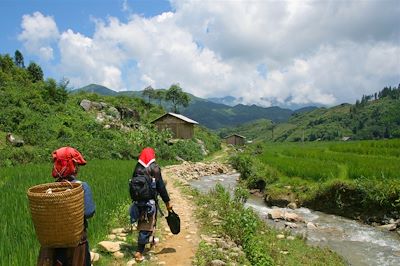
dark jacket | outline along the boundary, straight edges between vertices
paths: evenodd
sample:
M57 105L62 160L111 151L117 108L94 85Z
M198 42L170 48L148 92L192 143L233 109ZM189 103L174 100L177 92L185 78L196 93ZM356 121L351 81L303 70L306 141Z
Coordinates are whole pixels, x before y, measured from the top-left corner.
M132 176L145 175L149 174L151 178L155 177L156 181L156 188L157 192L165 203L169 202L170 200L166 187L161 174L161 170L157 163L155 162L154 162L149 165L147 171L146 168L139 163L137 163Z

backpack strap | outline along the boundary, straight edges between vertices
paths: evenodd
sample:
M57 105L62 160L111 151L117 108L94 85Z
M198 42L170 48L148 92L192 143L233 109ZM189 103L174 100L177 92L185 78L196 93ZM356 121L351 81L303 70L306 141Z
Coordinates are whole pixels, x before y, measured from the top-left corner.
M158 198L158 193L156 187L154 189L155 195L154 193L155 197L155 200L154 198L156 205L157 211L159 211L161 216L161 217L165 216L161 209L159 205ZM155 182L155 186L156 184L156 177L155 177L151 174L149 170L150 166L148 167L146 167L146 172L151 179L151 183L152 182ZM154 181L153 180L154 178Z

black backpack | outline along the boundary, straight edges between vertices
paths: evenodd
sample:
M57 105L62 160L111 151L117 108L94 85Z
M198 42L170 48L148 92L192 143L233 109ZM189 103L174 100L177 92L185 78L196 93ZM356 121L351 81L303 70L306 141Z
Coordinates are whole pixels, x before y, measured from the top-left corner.
M131 199L134 201L147 201L151 199L155 199L156 193L155 188L153 189L151 185L152 181L150 177L147 175L143 174L141 175L134 176L130 179L129 184L129 188Z

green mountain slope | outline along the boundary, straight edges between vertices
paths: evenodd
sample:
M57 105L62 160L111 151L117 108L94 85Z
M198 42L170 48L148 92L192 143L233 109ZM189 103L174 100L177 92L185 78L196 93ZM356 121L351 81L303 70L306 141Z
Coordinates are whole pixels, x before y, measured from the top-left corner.
M187 116L205 126L212 129L216 129L226 127L230 127L253 121L260 119L268 119L277 122L282 122L287 121L294 111L278 107L270 107L266 108L254 105L246 105L240 104L232 107L227 105L200 98L194 95L189 94L191 101L188 107L184 108L181 108L181 113L186 116ZM142 98L148 102L147 98L142 96L142 91L132 91L116 92L102 86L92 84L75 91L76 92L83 91L96 93L102 95L122 95ZM170 110L171 106L168 102L162 101L161 104L165 109ZM157 100L152 99L149 103L160 104Z
M261 119L268 119L277 122L282 122L287 120L293 112L292 110L280 108L281 107L272 107L266 108L253 105L249 106L240 104L232 107L207 101L197 101L190 104L187 108L183 109L182 113L212 129L216 129L226 127L230 127Z
M218 132L223 136L233 133L241 134L249 139L253 139L267 141L308 141L331 140L339 140L346 136L352 139L367 139L400 138L400 98L395 97L384 97L374 100L364 101L364 103L355 105L347 104L343 104L329 108L318 108L307 112L299 113L293 113L287 122L277 124L273 124L269 121L258 121L254 123L249 123L236 128L222 129Z
M111 96L116 95L119 93L115 91L108 88L107 87L96 84L90 84L86 86L75 90L71 91L71 93L77 93L82 92L95 93L106 96Z
M23 68L16 65L12 57L0 54L0 167L20 164L50 161L52 151L61 146L72 146L80 150L88 160L95 159L132 159L146 146L154 147L161 160L175 160L177 155L185 160L196 161L202 158L202 149L196 140L183 140L171 145L167 144L166 140L171 138L170 133L157 131L149 122L165 113L164 109L157 105L146 103L143 99L121 95L111 96L102 94L114 94L110 89L95 85L90 85L75 93L68 93L65 82L57 82L50 78L44 80L43 76L33 75L28 68ZM219 137L200 127L195 130L195 138L200 139L208 151L212 152L219 148ZM5 137L8 132L23 142L23 146L12 141L8 143Z

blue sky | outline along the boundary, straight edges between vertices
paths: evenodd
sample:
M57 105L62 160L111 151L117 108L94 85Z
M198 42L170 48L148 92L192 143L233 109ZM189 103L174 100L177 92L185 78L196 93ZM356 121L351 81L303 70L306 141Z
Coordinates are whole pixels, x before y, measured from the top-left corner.
M93 83L101 84L117 91L140 90L150 85L156 88L167 88L174 83L179 83L184 90L200 97L220 97L232 95L246 104L296 106L316 104L331 105L354 101L364 94L371 94L387 86L397 86L400 81L400 2L396 0L341 1L329 0L280 1L268 0L263 1L229 0L200 1L178 0L163 1L149 0L99 0L95 1L31 0L0 0L0 31L0 54L12 54L18 48L23 54L27 65L32 59L43 67L45 76L57 79L68 78L72 87L77 88Z
M95 26L91 18L105 18L109 16L119 17L123 22L133 13L139 14L145 17L150 17L167 11L171 11L171 6L169 0L133 0L129 1L117 0L0 0L1 19L0 30L2 33L0 36L0 45L1 53L6 53L13 54L16 49L22 49L22 43L18 41L18 35L21 30L21 20L23 15L32 13L39 11L44 14L54 17L60 30L72 29L87 35L92 35L94 30ZM124 3L128 3L130 10L123 10Z

